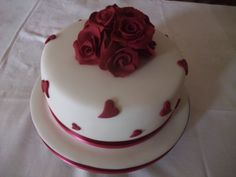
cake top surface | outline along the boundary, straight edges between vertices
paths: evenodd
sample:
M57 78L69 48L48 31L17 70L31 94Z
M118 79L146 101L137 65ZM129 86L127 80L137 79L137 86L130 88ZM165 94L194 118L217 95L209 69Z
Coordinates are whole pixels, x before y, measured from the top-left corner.
M55 86L72 99L70 100L81 100L84 104L88 103L92 107L93 103L100 102L100 99L119 98L119 100L125 99L127 106L136 106L138 105L147 106L156 99L165 100L172 97L177 88L181 84L184 77L184 71L177 65L177 61L181 59L182 57L173 42L164 35L158 31L156 31L153 38L157 44L154 58L153 58L139 69L127 77L123 78L119 77L115 77L109 73L102 70L98 67L94 67L93 65L80 65L76 59L75 61L74 51L72 44L77 37L78 31L84 27L84 20L73 24L64 30L56 34L57 39L51 42L47 43L43 51L41 65L42 77L45 74L49 80L53 81Z

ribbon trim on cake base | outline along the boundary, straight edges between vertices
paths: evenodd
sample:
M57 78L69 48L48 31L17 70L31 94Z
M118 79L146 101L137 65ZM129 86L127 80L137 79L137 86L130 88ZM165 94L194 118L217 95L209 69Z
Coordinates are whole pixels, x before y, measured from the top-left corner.
M152 132L144 136L137 139L126 141L119 141L113 142L101 141L88 138L77 133L71 130L62 123L53 112L49 106L49 109L56 121L67 133L71 135L75 138L84 143L87 144L97 147L104 148L109 148L113 149L120 148L124 148L132 146L140 143L150 138L159 132L168 122L171 118L175 110L173 111L162 125Z
M71 160L63 156L54 150L44 141L43 141L44 143L51 152L53 153L60 159L66 163L75 167L78 168L88 171L96 173L113 174L122 173L126 173L134 171L145 167L152 164L157 161L164 157L168 152L170 152L177 143L180 138L179 138L175 144L168 150L163 154L155 159L151 161L141 165L133 167L121 169L109 169L94 167L82 164ZM181 137L183 133L182 133L180 137Z

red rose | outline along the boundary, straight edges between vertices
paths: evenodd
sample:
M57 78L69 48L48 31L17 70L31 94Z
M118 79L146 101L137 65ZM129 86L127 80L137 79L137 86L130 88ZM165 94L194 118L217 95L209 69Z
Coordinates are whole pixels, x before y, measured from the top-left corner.
M116 5L108 6L104 9L98 12L95 12L90 15L89 20L85 23L84 28L79 34L77 40L73 43L75 51L76 57L80 64L94 65L93 64L99 65L100 68L104 70L108 70L116 77L123 77L127 76L136 70L142 62L142 57L149 57L154 55L155 47L156 43L152 39L155 30L148 17L140 11L134 8L130 7L120 8Z
M141 49L146 48L152 39L155 30L153 25L150 22L148 17L140 11L131 7L124 7L126 8L121 8L119 9L119 13L117 16L114 28L111 37L114 40L120 43L121 43L121 45L130 47L136 49Z
M121 48L117 50L104 61L102 70L103 69L107 69L116 77L124 77L134 72L137 68L139 64L139 58L137 52L130 48L126 48L128 47L124 48Z
M116 42L112 42L110 41L106 42L106 40L110 40L107 37L106 33L105 32L104 35L105 39L101 45L101 49L100 47L101 53L101 59L99 65L99 67L103 70L107 70L108 68L108 60L115 52L121 48L123 48L120 44ZM108 44L109 42L109 46Z
M85 26L89 25L93 23L97 25L98 25L98 26L102 31L105 28L110 28L112 25L116 10L117 10L118 6L115 4L112 6L108 6L104 9L98 12L94 12L90 15L89 19L86 23Z
M76 41L74 41L73 45L74 47L76 58L79 62L81 64L98 64L99 62L100 52L100 48L102 40L101 37L101 33L99 29L95 26L90 26L86 28L85 28L80 32Z

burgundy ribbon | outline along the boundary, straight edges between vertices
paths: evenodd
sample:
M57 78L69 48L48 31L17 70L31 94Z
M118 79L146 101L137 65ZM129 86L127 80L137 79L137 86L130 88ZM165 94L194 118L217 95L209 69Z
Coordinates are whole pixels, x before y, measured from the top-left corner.
M59 158L66 163L75 167L85 170L97 173L115 174L120 173L125 173L134 171L145 167L159 160L163 157L170 151L171 151L183 135L186 129L189 120L190 110L188 114L188 119L184 128L181 134L177 140L172 147L160 156L153 160L144 164L137 166L128 168L120 169L106 169L102 168L94 167L87 165L82 164L71 160L63 156L54 150L41 138L44 143L49 149L52 152ZM166 124L169 120L171 117L173 113L171 113L171 114L167 120L164 124ZM55 116L56 120L58 119ZM52 114L54 115L53 112ZM162 126L164 126L163 124Z
M104 141L100 141L88 138L81 135L71 130L62 123L56 116L50 108L49 107L50 111L57 122L67 133L71 135L75 138L84 143L94 146L102 148L123 148L135 145L140 143L150 138L159 132L167 123L171 118L174 112L174 110L162 125L152 132L140 138L132 140L126 141L108 142Z
M159 160L165 156L169 151L171 151L180 139L184 133L188 123L189 119L189 115L188 114L188 119L184 128L184 129L179 137L172 147L169 149L164 153L160 156L155 159L141 165L140 165L133 167L121 169L107 169L95 167L90 166L79 163L71 160L63 156L54 150L44 141L43 141L44 143L49 149L52 152L59 158L66 163L75 167L78 168L92 172L99 173L111 174L124 173L131 172L145 167Z
M78 168L92 172L97 173L114 174L121 173L125 173L137 170L145 167L159 160L163 157L174 147L177 142L168 150L163 154L157 158L151 161L141 165L133 167L121 169L107 169L94 167L82 164L71 160L61 155L50 147L47 143L43 141L44 143L48 148L51 152L52 152L59 158L66 163L75 167Z

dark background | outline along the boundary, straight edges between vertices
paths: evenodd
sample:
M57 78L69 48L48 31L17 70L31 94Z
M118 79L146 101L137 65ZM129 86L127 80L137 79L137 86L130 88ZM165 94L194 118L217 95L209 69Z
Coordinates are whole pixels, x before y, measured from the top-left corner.
M204 3L213 4L228 5L234 5L235 7L236 3L236 0L168 0L171 1L180 1L191 2Z

